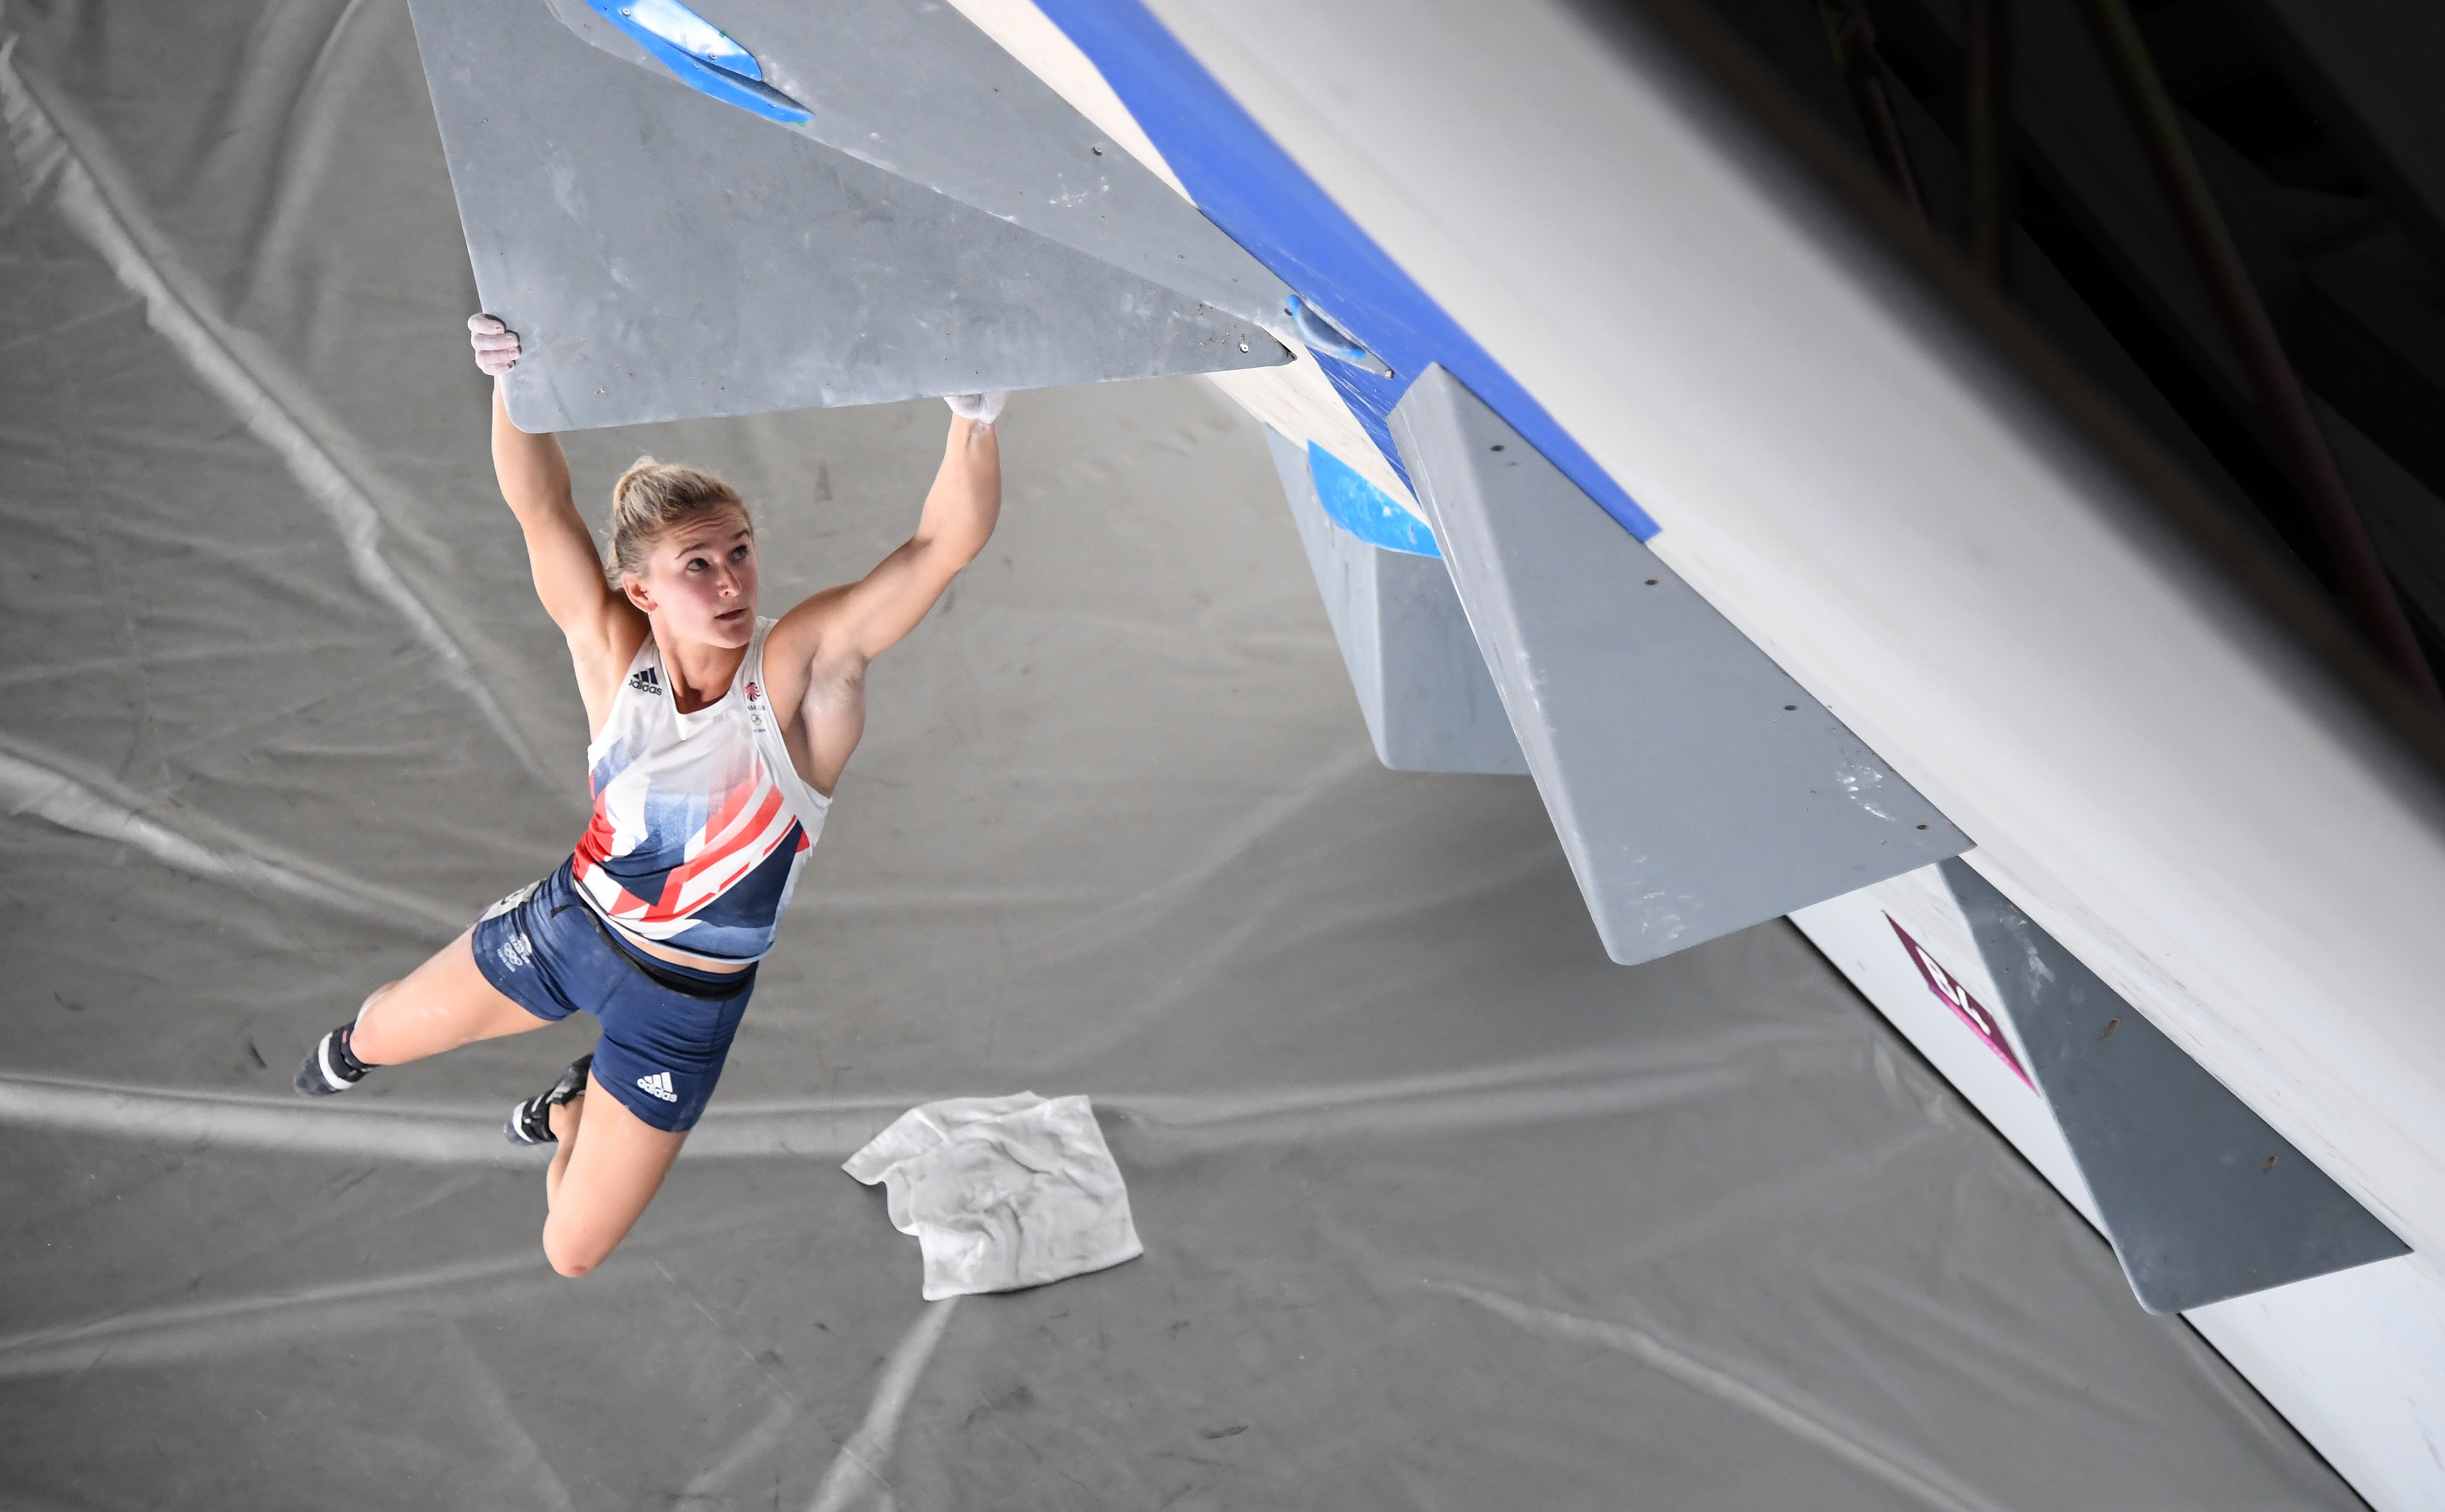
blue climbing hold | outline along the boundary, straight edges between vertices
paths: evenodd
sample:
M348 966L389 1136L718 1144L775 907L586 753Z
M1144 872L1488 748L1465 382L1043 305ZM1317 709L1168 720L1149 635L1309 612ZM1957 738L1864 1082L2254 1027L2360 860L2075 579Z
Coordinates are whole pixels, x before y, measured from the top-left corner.
M784 124L801 124L811 118L805 106L764 82L762 68L752 53L677 0L587 0L589 8L634 39L682 81L710 97Z
M1437 559L1442 555L1430 529L1419 518L1330 452L1311 441L1308 450L1311 476L1322 509L1335 524L1371 546Z

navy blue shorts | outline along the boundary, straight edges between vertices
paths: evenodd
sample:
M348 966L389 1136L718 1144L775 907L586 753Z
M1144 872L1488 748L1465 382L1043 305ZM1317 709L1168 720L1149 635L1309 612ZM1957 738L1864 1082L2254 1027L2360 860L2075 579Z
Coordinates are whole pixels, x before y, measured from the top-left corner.
M494 904L474 926L472 944L476 969L498 990L539 1017L555 1021L582 1009L596 1017L602 1031L592 1068L593 1082L655 1129L679 1132L694 1128L708 1102L753 990L755 968L730 975L699 971L646 955L621 942L580 898L568 862L564 862L553 874Z

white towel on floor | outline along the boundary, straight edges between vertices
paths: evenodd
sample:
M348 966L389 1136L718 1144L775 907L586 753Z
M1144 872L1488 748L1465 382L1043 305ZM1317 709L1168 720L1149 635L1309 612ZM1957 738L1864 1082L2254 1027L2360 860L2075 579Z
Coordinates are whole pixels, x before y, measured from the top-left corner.
M921 1241L924 1300L1035 1286L1117 1264L1144 1253L1132 1222L1126 1188L1085 1095L1047 1099L1026 1092L1003 1097L948 1099L908 1111L844 1164L844 1169L862 1184L885 1183L891 1223Z

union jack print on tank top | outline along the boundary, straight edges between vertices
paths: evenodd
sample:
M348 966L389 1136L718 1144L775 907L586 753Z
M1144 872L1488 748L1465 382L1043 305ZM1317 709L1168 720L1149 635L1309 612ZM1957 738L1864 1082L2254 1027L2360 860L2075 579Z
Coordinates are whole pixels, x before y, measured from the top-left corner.
M594 815L574 852L574 881L599 914L634 937L718 960L753 961L769 951L807 854L818 837L828 802L791 773L771 773L756 737L755 722L771 719L757 685L769 621L762 622L727 695L693 715L678 712L655 643L649 634L625 674L601 733L588 748ZM803 825L782 782L789 782L808 818Z

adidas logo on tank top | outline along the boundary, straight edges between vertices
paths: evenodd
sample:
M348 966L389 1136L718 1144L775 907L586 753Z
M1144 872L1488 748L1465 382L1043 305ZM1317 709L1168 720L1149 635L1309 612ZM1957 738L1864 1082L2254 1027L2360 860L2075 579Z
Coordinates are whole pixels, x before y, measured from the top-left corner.
M666 1102L678 1102L671 1074L667 1072L657 1072L638 1080L636 1084L640 1089Z

